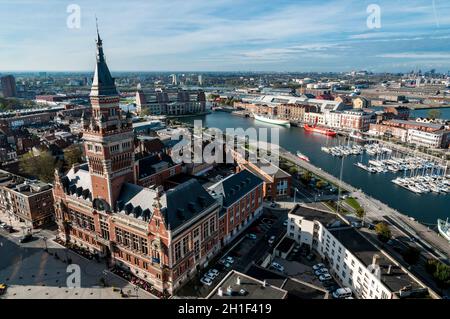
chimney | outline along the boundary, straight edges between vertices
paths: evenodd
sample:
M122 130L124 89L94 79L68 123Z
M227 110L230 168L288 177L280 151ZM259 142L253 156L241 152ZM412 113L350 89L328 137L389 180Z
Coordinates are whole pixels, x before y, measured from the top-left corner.
M160 185L161 186L157 186L156 188L156 192L159 198L160 197L163 195L164 191L164 187Z
M237 285L240 285L241 284L241 280L240 276L238 276L236 282Z
M227 290L227 294L230 295L232 294L232 290L231 286L228 286Z
M264 280L262 286L262 287L266 287L267 286L267 282L268 281Z
M219 287L218 290L218 295L222 297L223 295L223 291L222 287Z
M390 275L392 271L392 266L393 265L389 264L387 272L388 275Z
M372 262L372 266L375 266L379 264L379 262L380 256L376 254L374 254L373 257Z

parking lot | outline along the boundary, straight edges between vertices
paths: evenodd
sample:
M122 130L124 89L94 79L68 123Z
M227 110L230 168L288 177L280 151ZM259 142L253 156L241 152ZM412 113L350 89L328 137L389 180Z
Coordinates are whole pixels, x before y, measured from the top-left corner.
M308 283L319 288L326 290L330 293L341 286L338 283L333 277L329 280L324 281L320 281L318 276L313 269L313 266L322 262L317 254L312 254L315 258L307 258L311 254L307 249L303 250L297 246L296 252L292 252L288 255L287 259L283 259L279 257L274 258L273 262L274 262L280 265L284 268L282 273L287 276L293 278L297 279L303 282ZM269 269L273 270L276 268L269 265Z
M283 224L287 216L287 211L279 211L273 212L269 209L264 209L262 216L252 224L229 245L230 248L226 249L211 262L209 267L193 278L178 291L175 295L185 297L189 296L204 297L222 280L229 271L233 269L244 273L254 262L258 262L267 252L273 248L277 240L283 236L285 231ZM211 269L215 269L219 271L219 275L214 278L210 285L204 284L199 280ZM233 263L221 263L220 261L227 257L233 258ZM271 236L275 236L275 242L271 246L268 242Z

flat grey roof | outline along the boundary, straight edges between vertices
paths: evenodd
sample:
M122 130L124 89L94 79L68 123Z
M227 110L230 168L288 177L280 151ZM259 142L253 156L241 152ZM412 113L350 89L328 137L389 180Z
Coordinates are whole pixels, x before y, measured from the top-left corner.
M375 254L379 256L378 260L381 271L381 280L391 291L396 292L406 286L410 285L414 288L422 287L417 283L406 273L398 267L391 261L377 248L360 234L353 228L347 227L349 228L330 229L330 232L350 251L366 266L368 266L372 264L373 257ZM391 264L391 274L387 274L389 266Z
M295 280L293 280L283 275L266 269L256 265L252 265L247 271L246 274L258 279L261 281L266 280L270 285L285 289L288 293L287 299L324 299L326 293L322 291L309 286Z
M287 296L287 291L285 290L269 284L263 287L263 282L247 275L232 270L228 274L214 289L207 298L210 299L285 299ZM218 295L218 288L222 288L223 292L223 296ZM245 295L238 294L242 288L246 291ZM228 295L227 288L231 287L232 295ZM238 286L237 282L238 276L240 279L240 283Z
M303 217L304 219L314 221L314 220L319 222L325 226L328 226L337 222L342 223L340 218L336 214L300 205L297 204L288 214L292 214Z

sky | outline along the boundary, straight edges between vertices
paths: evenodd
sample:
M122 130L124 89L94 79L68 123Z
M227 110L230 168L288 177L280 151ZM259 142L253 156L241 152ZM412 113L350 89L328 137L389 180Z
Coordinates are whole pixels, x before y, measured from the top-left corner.
M375 72L400 72L435 69L444 72L450 71L450 0L218 0L111 0L107 1L69 0L0 0L0 71L93 71L95 60L96 15L98 20L107 61L111 71L251 71L314 72L364 70Z

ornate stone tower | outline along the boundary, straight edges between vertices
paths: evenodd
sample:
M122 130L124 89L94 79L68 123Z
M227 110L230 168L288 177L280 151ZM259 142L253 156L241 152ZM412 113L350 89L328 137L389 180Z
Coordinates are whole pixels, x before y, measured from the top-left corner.
M110 206L108 210L113 210L122 185L126 182L133 182L134 151L132 121L130 114L122 112L119 105L120 97L116 88L115 82L110 73L104 57L102 42L97 28L97 50L96 67L90 97L92 108L92 116L90 121L83 121L83 134L85 153L88 161L92 184L93 199L99 198L107 202Z

